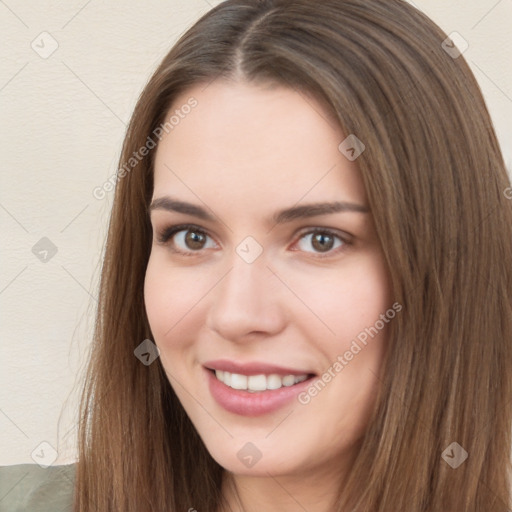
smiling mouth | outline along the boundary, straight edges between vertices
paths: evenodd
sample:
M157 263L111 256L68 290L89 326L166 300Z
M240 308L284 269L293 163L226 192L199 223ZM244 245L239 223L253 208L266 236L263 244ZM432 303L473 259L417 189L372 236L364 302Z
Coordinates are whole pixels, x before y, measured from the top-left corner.
M215 375L216 379L233 389L238 390L244 390L250 393L256 393L271 390L276 390L285 387L290 387L314 377L314 374L290 375L267 374L249 375L251 376L226 371L209 369L209 371Z

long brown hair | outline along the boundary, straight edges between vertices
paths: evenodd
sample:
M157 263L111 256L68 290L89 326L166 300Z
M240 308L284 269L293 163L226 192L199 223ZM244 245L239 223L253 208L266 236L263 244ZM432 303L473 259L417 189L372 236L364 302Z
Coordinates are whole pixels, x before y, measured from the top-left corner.
M206 14L182 36L159 66L142 93L129 124L120 162L120 169L158 131L176 97L193 85L220 78L286 85L322 101L347 135L355 134L367 147L357 161L391 277L394 299L404 306L390 326L390 341L378 400L359 452L337 504L337 511L505 512L510 506L510 469L512 410L512 205L505 192L510 183L489 114L476 81L462 56L455 58L441 46L447 36L423 14L402 0L227 0ZM119 171L102 270L98 311L81 411L75 511L181 511L218 512L223 469L210 456L170 386L159 361L146 367L134 355L134 350L143 340L152 338L144 307L143 284L153 236L147 208L152 194L154 149L132 167ZM456 469L448 461L460 447L469 457Z

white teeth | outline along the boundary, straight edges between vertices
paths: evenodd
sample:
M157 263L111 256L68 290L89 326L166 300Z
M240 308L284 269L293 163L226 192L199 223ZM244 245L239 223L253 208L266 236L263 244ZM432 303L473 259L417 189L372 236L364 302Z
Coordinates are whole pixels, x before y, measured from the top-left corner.
M247 389L253 391L259 391L266 390L267 385L266 380L266 376L262 374L263 375L259 375L249 376L248 379Z
M266 375L262 374L250 376L240 374L232 373L226 371L216 370L215 374L218 379L226 385L234 389L243 390L247 390L250 392L279 389L283 386L288 387L303 381L309 377L306 374L298 376L294 375L290 375L282 376L275 374Z
M282 385L282 380L280 376L275 374L271 374L266 377L267 383L266 382L267 389L271 389L271 390L275 389L279 389Z
M282 381L284 386L291 386L295 383L295 379L293 375L288 375L284 377L283 377Z
M231 382L230 386L235 389L243 390L247 390L247 385L248 377L245 375L232 373L231 376Z

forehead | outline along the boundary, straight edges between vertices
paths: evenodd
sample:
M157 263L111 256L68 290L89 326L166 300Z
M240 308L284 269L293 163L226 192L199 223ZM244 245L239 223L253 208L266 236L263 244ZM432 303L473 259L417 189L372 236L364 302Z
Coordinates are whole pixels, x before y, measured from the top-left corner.
M294 204L301 200L349 200L365 202L365 191L355 162L350 162L337 148L345 137L339 126L333 124L331 114L312 98L292 89L280 86L266 87L240 83L223 82L219 80L207 85L198 85L188 90L176 99L166 118L174 115L172 127L158 145L155 163L154 198L166 194L179 195L185 199L197 199L203 196L214 202L222 202L240 210L258 212L263 206L283 202ZM183 108L191 99L195 99L194 108Z

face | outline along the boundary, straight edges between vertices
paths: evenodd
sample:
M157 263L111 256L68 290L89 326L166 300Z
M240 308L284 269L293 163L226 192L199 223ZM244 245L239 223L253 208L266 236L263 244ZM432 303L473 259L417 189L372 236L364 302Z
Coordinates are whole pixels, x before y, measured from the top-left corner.
M169 115L195 97L194 109L183 108L179 121L164 135L156 151L153 201L150 209L154 238L145 279L145 303L151 330L170 383L214 460L234 474L267 475L297 475L314 470L331 473L350 457L367 424L377 390L389 322L396 312L391 308L389 278L355 160L350 162L338 148L345 136L317 102L291 89L215 81L211 85L193 87L177 99Z

